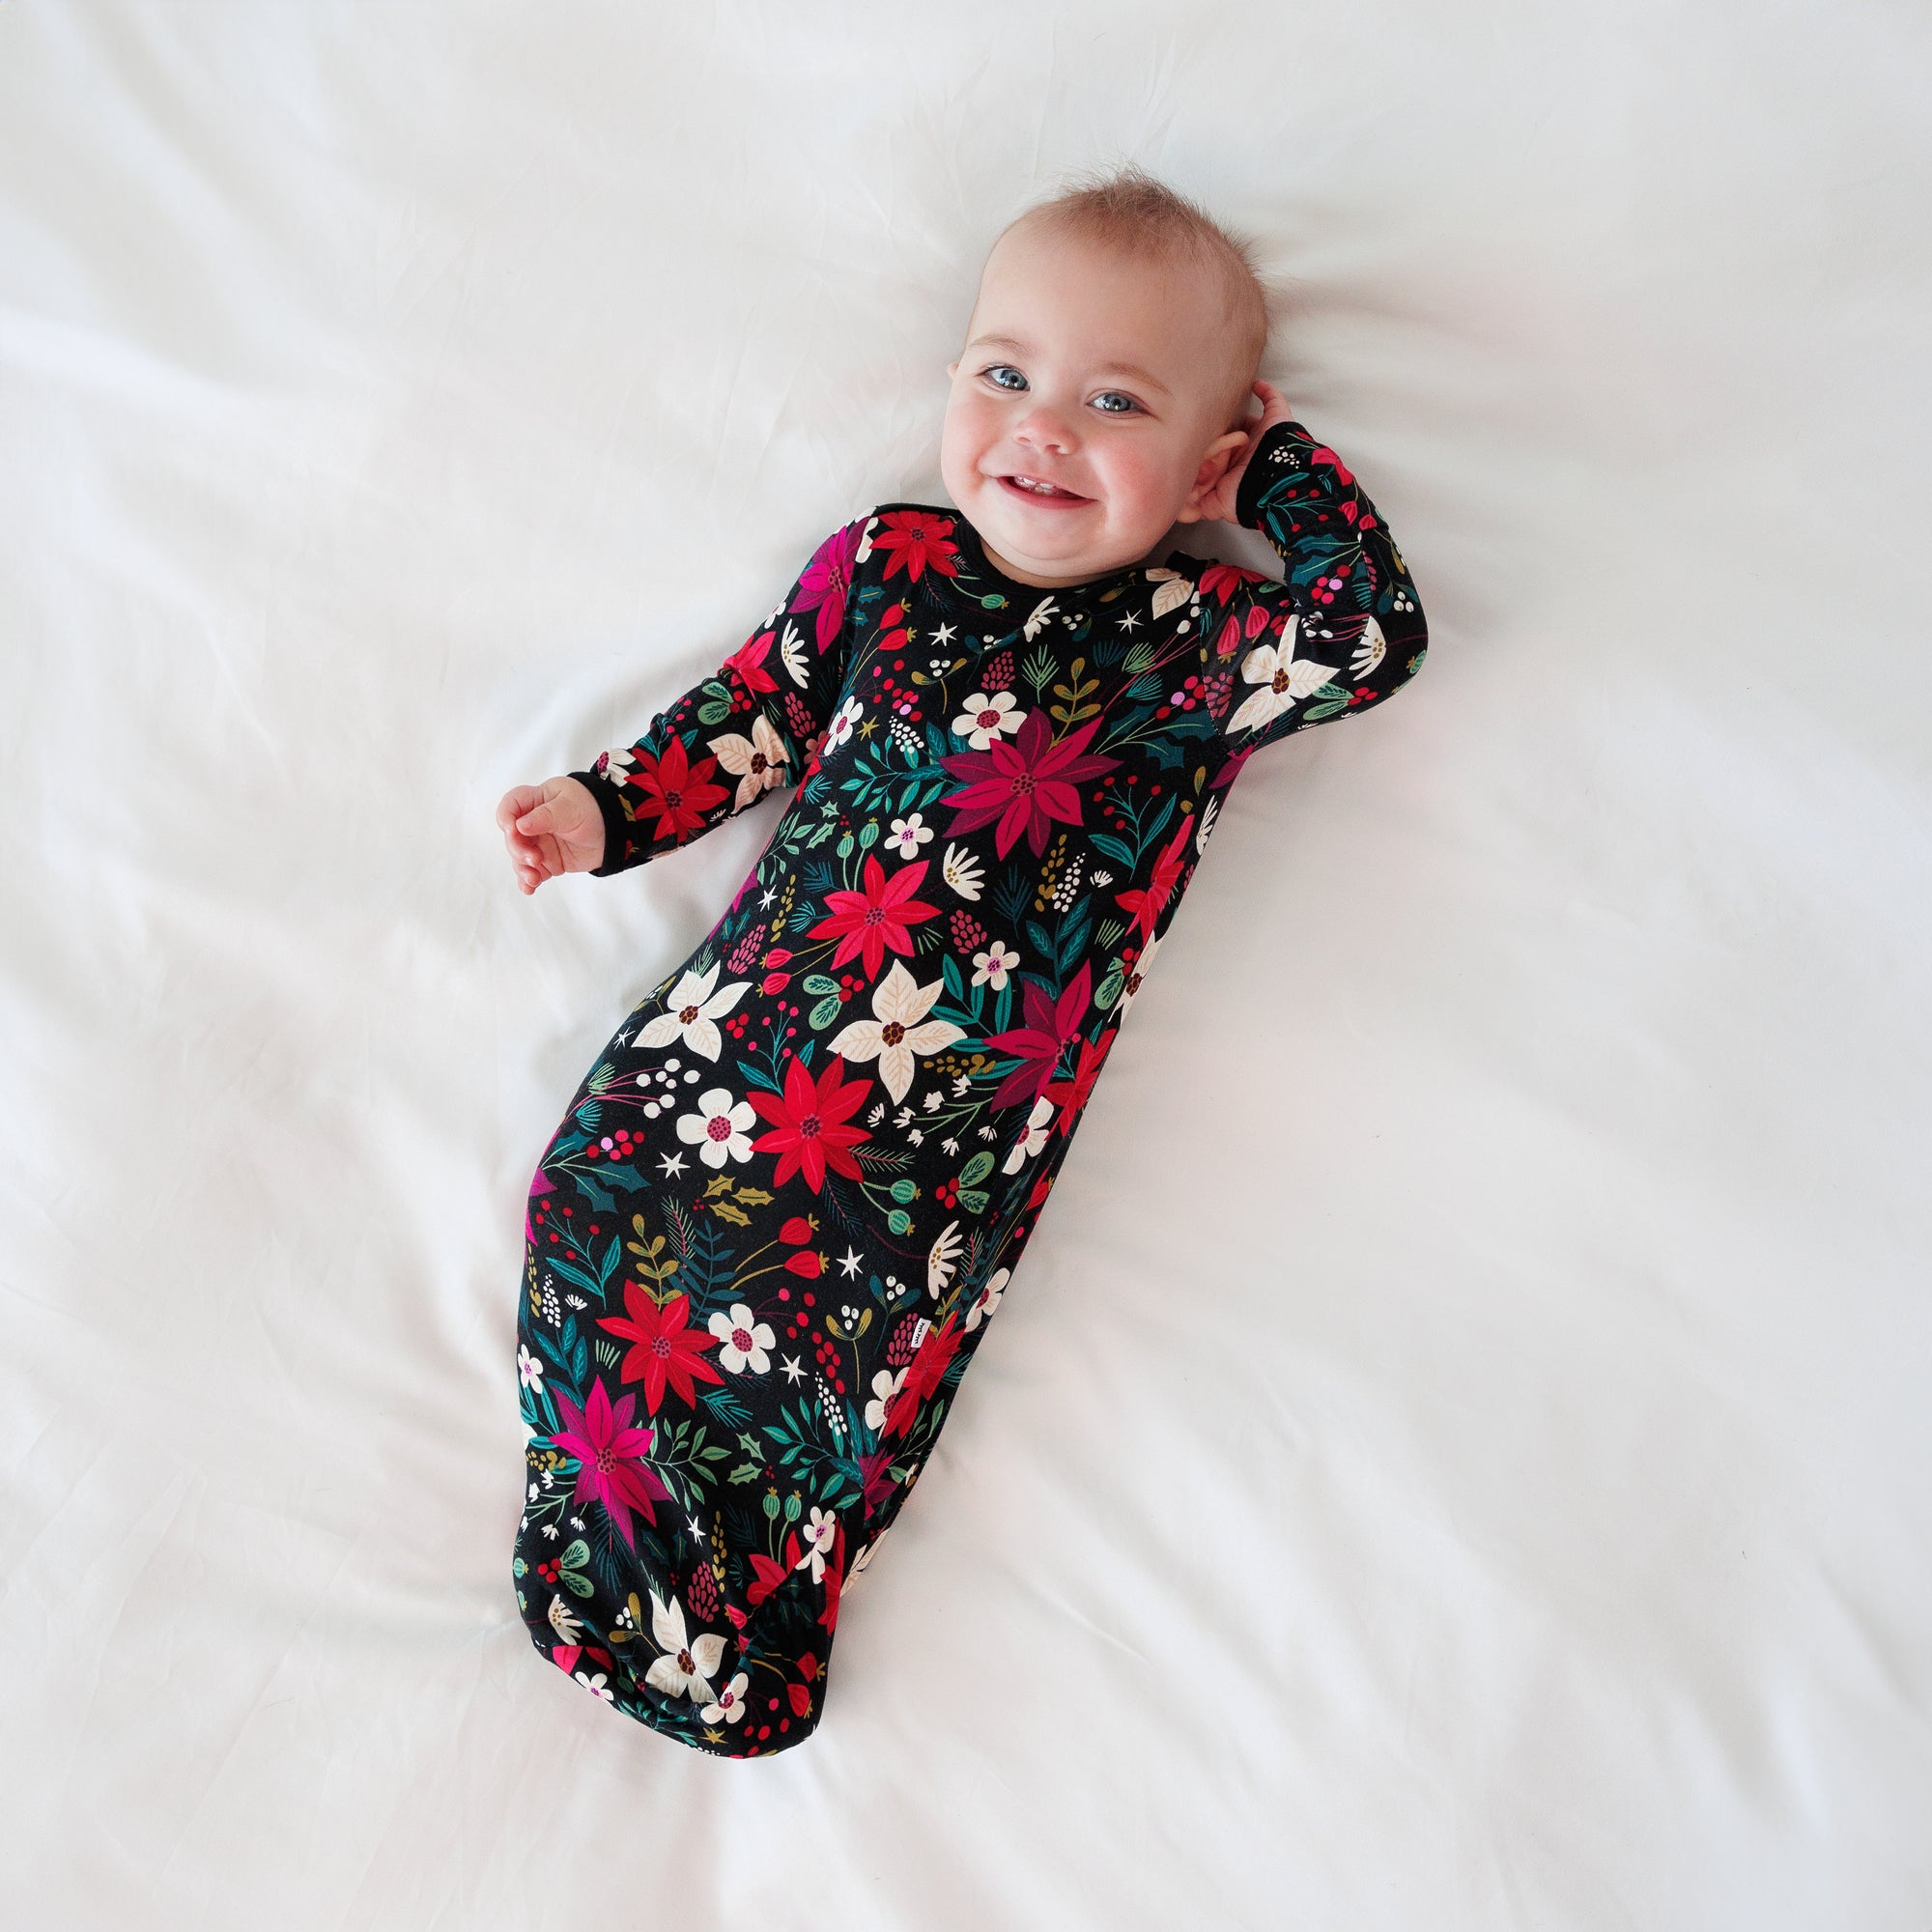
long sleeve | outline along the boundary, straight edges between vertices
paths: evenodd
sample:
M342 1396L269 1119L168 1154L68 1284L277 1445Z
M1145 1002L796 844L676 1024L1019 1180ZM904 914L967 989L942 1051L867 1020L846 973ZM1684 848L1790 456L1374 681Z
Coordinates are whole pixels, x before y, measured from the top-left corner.
M1262 531L1282 558L1286 597L1266 634L1244 654L1226 734L1243 749L1256 749L1314 724L1361 712L1394 694L1421 666L1427 650L1427 626L1415 586L1384 523L1341 459L1297 422L1286 421L1271 426L1250 457L1237 490L1236 522Z
M668 704L631 747L601 753L589 768L568 774L585 784L597 801L606 826L605 859L590 876L607 877L684 845L753 804L774 786L795 787L807 775L839 703L855 627L851 594L856 561L867 521L863 516L827 537L778 607L718 671Z

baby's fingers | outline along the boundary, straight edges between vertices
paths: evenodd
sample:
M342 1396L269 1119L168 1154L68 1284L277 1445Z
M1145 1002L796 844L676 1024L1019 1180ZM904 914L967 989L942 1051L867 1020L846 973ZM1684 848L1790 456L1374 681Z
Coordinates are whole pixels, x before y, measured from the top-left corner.
M542 801L543 793L540 787L521 785L508 790L499 801L496 813L496 823L507 833L512 829L518 817Z

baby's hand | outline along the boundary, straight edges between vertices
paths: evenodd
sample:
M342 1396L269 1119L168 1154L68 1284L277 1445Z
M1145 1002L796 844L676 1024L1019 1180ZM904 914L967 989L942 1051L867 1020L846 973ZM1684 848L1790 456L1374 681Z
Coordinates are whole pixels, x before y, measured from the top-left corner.
M1235 453L1213 491L1202 500L1203 519L1237 523L1236 506L1242 474L1263 435L1278 423L1293 419L1283 393L1264 381L1257 379L1252 391L1264 407L1260 417L1249 417L1240 427L1249 434L1246 445Z
M501 828L521 891L529 896L544 880L566 872L593 870L603 863L606 839L604 821L594 797L580 780L565 777L553 779L538 786L517 786L504 795L496 810L497 823Z

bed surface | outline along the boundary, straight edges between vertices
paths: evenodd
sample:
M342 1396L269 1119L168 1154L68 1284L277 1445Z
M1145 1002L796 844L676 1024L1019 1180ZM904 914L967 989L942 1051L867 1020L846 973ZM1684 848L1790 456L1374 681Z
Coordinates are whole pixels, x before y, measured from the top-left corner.
M1903 6L1372 9L982 6L954 17L857 9L18 5L0 10L0 667L8 764L0 1365L0 1894L20 1925L331 1928L1525 1928L1525 1932L1932 1926L1932 1308L1928 1308L1928 641L1924 608L1929 21ZM744 639L824 533L875 501L936 500L944 376L991 235L1058 171L1128 154L1257 236L1292 304L1265 372L1355 469L1396 531L1431 617L1430 665L1389 707L1268 748L1244 773L918 1493L843 1603L825 1723L805 1748L754 1766L713 1762L611 1717L531 1651L506 1569L523 1479L513 1339L526 1183L564 1103L620 1017L709 928L770 832L770 804L642 871L517 894L491 817L499 793L621 743Z

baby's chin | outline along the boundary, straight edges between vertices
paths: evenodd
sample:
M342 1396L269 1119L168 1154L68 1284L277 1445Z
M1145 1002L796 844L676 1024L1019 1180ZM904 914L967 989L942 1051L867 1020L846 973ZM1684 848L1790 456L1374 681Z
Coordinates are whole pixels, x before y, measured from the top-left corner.
M1094 500L1033 512L1024 503L1012 509L1001 498L1008 494L997 482L976 493L966 514L980 535L1010 567L1026 574L1072 582L1097 577L1143 559L1160 533L1142 541L1109 527L1103 505Z

